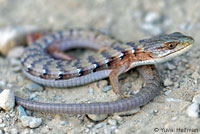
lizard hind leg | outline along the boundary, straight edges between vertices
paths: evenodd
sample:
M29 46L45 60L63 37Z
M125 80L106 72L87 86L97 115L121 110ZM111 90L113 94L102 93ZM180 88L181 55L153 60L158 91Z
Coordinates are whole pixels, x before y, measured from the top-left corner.
M121 85L119 83L118 79L119 75L125 71L126 70L126 66L124 65L122 65L122 66L116 69L113 69L111 73L109 75L109 79L112 86L114 92L119 95L122 96L123 96L122 90L121 89Z

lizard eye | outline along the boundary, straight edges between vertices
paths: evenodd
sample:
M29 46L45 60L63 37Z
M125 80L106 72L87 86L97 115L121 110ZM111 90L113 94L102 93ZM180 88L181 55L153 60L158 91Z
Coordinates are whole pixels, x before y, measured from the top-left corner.
M170 49L174 49L177 45L179 43L175 42L171 42L167 44L167 47Z

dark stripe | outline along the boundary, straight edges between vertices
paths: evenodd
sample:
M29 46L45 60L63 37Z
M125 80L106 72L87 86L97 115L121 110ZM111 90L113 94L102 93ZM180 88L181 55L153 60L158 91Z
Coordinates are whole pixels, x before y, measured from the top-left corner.
M80 59L78 59L74 62L73 66L77 67L78 69L80 66Z
M96 67L91 71L96 72L96 70L99 66L100 68L100 63L96 62L93 56L88 56L88 61L92 64L94 65L95 63Z
M43 75L47 75L51 72L48 70L48 68L54 60L51 60L47 62L43 65L42 69L43 68L44 71L45 69L45 73L43 73Z
M37 42L35 42L31 45L36 45L37 46L41 49L44 49L44 46L36 41Z
M113 47L113 49L123 53L124 51L125 53L125 48L121 48L118 44L117 46Z
M137 47L134 42L127 42L126 44L131 47L135 50L137 49Z
M105 58L109 60L109 59L113 56L109 55L110 54L105 51L104 51L100 53L102 54L101 55L105 57Z
M46 44L44 45L48 45L52 42L48 42L50 41L46 38L44 36L41 40Z
M73 31L75 30L71 29L68 31L70 32L70 36L74 35L73 34Z
M59 35L59 39L57 40L59 40L64 38L63 33L62 31L58 31L57 34Z
M88 61L92 64L96 64L96 68L98 68L100 65L100 63L96 62L93 56L88 56Z
M146 41L143 39L138 41L140 42L138 43L142 43Z
M43 55L42 53L33 53L35 54L31 54L25 57L21 62L21 64L24 64L29 58Z
M32 68L33 67L37 64L46 59L49 59L49 57L43 57L41 58L40 58L36 60L34 60L31 64Z
M27 48L26 51L35 52L41 51L40 50L40 48Z
M56 68L57 68L61 71L59 72L63 72L63 73L67 71L65 70L63 64L60 64L64 61L62 60L58 60L56 64Z

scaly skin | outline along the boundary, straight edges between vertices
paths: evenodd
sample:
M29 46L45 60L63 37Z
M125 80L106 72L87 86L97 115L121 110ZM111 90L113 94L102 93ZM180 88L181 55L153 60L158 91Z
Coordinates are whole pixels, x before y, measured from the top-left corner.
M63 87L78 86L92 82L104 78L109 77L111 83L115 92L121 94L120 87L118 83L118 76L121 74L126 72L132 68L139 66L138 70L145 80L146 86L143 88L136 94L128 98L121 99L111 102L101 102L86 104L51 104L47 103L33 102L16 97L16 103L28 109L36 111L47 112L79 114L110 114L110 113L126 111L145 104L154 98L159 93L160 81L154 66L140 66L145 65L160 63L170 59L188 50L192 46L194 42L192 38L179 33L166 34L135 42L123 43L98 32L81 30L70 30L63 32L58 32L44 37L36 41L26 49L22 58L22 70L27 77L36 82L47 86L58 87ZM97 54L88 56L87 58L81 58L74 60L67 60L61 56L64 60L57 59L53 50L55 49L59 51L77 47L86 47L96 49L102 49Z

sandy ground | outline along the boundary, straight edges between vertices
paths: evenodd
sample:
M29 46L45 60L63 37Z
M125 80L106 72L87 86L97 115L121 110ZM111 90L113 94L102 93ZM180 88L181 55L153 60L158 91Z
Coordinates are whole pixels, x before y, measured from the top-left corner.
M200 133L200 122L199 118L192 118L187 115L186 110L191 103L194 96L200 93L199 84L199 70L200 56L199 49L200 11L200 1L194 0L171 0L167 1L163 0L128 0L124 1L120 0L83 0L58 0L54 1L42 0L27 1L23 0L11 1L13 0L0 0L0 28L26 26L24 25L36 26L40 28L62 29L71 28L94 28L113 36L122 41L132 41L155 35L162 33L168 33L178 31L195 38L195 46L187 53L163 64L157 65L160 75L164 83L163 90L159 96L136 112L132 111L128 113L116 114L110 116L105 120L101 122L92 122L85 115L50 114L27 111L32 116L42 118L42 123L39 127L34 129L23 127L21 123L18 119L17 108L14 108L11 112L0 111L0 133L12 134L17 133L21 133L25 134L32 133L58 133L62 134L66 133L71 134L85 133L92 134L98 133L113 134L128 134L135 133L139 134L160 133L166 133L171 130L170 134L175 133L179 133L177 129L196 129L199 131L193 133ZM104 93L103 87L108 85L108 79L103 80L79 87L63 90L45 87L45 90L33 91L26 90L27 85L33 83L25 77L15 63L19 61L18 59L12 59L5 56L0 56L0 87L13 89L16 95L29 99L46 102L66 102L64 103L78 102L111 101L118 97L110 90ZM128 74L124 74L121 78L120 82L122 83L124 88L128 87L132 89L136 89L140 87L143 81L139 78L137 73L133 70ZM179 132L182 133L191 133L189 132Z

